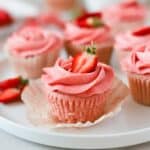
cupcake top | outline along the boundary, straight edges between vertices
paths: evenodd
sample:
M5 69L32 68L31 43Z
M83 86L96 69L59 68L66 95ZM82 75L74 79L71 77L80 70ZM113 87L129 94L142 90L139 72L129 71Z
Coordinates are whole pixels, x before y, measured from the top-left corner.
M101 63L97 61L97 57L92 54L88 54L84 52L77 55L73 58L69 58L68 60L58 59L54 67L46 68L44 70L45 74L42 76L42 80L46 88L46 90L50 91L54 91L69 95L73 95L81 97L86 97L98 94L101 94L111 89L112 82L114 78L114 73L111 67Z
M150 26L144 26L146 27L139 28L133 31L128 32L119 34L116 38L115 47L116 49L120 50L131 51L133 48L141 46L147 45L150 40Z
M115 24L121 22L130 22L139 21L145 19L146 13L146 8L141 4L136 1L125 1L116 5L114 5L109 8L104 10L104 19L109 22L111 21L111 22Z
M32 56L40 54L44 52L53 50L57 50L57 49L62 47L62 39L57 34L53 33L46 32L46 31L39 27L27 26L12 34L12 36L8 38L7 44L6 44L9 51L15 55L18 55L24 57Z
M66 41L68 41L72 43L73 44L83 45L87 44L91 44L91 41L95 43L96 44L100 44L106 46L106 45L111 46L113 42L113 40L110 28L106 25L103 23L102 18L102 13L91 13L80 17L72 23L70 23L66 24L65 35Z
M127 71L125 72L137 73L135 74L150 76L150 47L141 47L143 48L138 48L138 50L133 50L130 56L126 58L122 61L122 66L123 70Z

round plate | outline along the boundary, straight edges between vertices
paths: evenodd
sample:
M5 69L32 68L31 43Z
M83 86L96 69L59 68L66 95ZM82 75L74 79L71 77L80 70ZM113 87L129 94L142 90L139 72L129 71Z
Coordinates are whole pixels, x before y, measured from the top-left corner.
M0 128L14 135L27 140L41 144L52 146L65 148L82 149L87 149L114 148L134 145L150 141L150 121L149 117L150 111L149 107L145 107L137 104L130 98L124 104L121 112L115 116L111 118L105 120L99 124L89 128L85 128L79 129L80 128L57 129L53 129L45 127L40 127L34 126L28 121L26 113L25 105L21 103L13 103L8 105L0 104ZM0 64L0 75L1 73L0 79L8 77L13 75L13 73L7 60ZM123 76L119 72L118 75Z

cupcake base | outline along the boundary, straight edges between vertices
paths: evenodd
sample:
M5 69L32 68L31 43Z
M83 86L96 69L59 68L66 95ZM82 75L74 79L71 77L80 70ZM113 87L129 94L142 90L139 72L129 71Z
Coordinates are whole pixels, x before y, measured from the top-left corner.
M81 128L93 126L101 122L105 119L113 116L120 111L120 107L123 101L127 99L129 94L127 86L121 81L117 79L115 79L113 83L112 89L110 91L109 95L106 100L105 103L98 103L102 106L103 104L105 105L103 109L97 110L103 112L103 114L101 115L93 122L88 121L83 123L84 122L70 123L64 123L60 122L57 120L53 120L50 102L47 97L44 86L40 80L35 80L30 82L29 86L26 87L23 92L21 97L27 108L28 114L28 118L32 124L33 124L37 126L46 126L54 128L74 127ZM81 109L77 115L80 116L80 111L83 112L87 112L88 114L92 114L89 112L92 112L91 109L87 110L88 111L83 110L85 109L84 105L80 105L80 109ZM72 107L73 103L73 101L68 103L72 106L69 107L67 104L68 112L73 111L69 108L73 108L75 107ZM55 112L58 111L57 114L59 112L58 110L54 110ZM62 105L58 105L57 108L58 108ZM60 102L56 104L62 103L63 105L64 103ZM76 105L76 108L78 108L78 105ZM61 108L61 110L66 110L62 108ZM89 109L89 106L85 106L88 107ZM55 98L57 95L55 96L54 94ZM84 103L85 102L81 103L84 104ZM90 102L89 102L89 103L93 104ZM93 103L94 105L94 100ZM97 107L96 110L98 109Z
M108 96L108 92L103 94L104 95L97 95L86 98L83 98L75 96L66 95L56 92L51 92L48 97L51 108L51 113L53 118L56 122L67 123L75 123L80 122L84 123L88 121L93 122L98 119L98 118L104 114L104 110L106 102L107 96Z
M20 75L25 78L34 79L40 77L43 72L42 68L43 69L45 67L52 66L55 62L58 56L58 50L51 50L50 52L46 52L39 55L26 57L19 57L12 54L9 54L10 60L12 63L14 69L17 74Z
M111 46L107 46L109 47L98 48L96 51L96 55L97 55L100 62L107 64L109 64L112 54L113 50L113 47ZM74 56L79 53L82 52L82 46L75 46L71 44L68 42L67 41L65 45L66 49L66 50L69 56Z
M134 100L138 103L143 105L150 106L150 82L149 77L147 77L140 75L128 73L129 85L130 85L131 93L133 97Z

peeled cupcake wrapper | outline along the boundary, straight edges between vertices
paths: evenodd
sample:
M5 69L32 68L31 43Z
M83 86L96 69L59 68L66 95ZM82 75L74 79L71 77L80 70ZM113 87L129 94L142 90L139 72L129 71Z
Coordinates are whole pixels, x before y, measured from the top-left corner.
M145 105L150 106L150 78L149 80L146 76L142 75L138 75L133 73L128 73L128 76L130 87L131 92L134 100L139 103Z
M112 89L106 103L104 111L104 115L100 116L98 119L93 122L89 122L89 121L84 123L80 122L76 123L63 123L55 122L52 118L50 109L51 109L47 98L46 97L42 87L43 85L40 80L32 81L29 86L25 88L24 92L22 94L22 99L25 104L27 107L28 117L32 124L39 126L46 126L52 128L61 128L72 127L76 127L80 128L93 126L99 123L105 119L109 117L111 117L115 115L121 110L121 106L122 102L126 99L129 93L128 90L127 86L121 81L116 78L113 83Z
M55 62L58 56L59 51L58 49L56 50L51 50L49 51L38 55L26 57L19 57L12 55L14 54L9 54L10 60L12 63L14 69L17 74L23 76L21 77L32 79L37 78L41 76L43 67L47 67L53 65Z

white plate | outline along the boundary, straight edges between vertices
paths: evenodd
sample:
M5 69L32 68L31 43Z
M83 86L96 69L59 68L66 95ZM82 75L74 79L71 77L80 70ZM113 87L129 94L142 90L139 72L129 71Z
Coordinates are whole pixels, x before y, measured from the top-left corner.
M87 149L114 148L134 145L150 141L150 121L149 116L150 112L150 108L139 105L134 102L130 99L126 101L121 112L117 115L112 118L108 118L101 123L93 127L81 129L74 128L66 129L54 129L38 127L33 126L28 120L26 114L26 110L24 104L20 103L15 103L7 105L0 104L0 128L6 131L11 134L24 139L41 144L57 147L67 148L82 149ZM5 63L0 63L0 79L13 75L13 74L7 61L3 62Z

